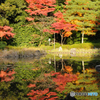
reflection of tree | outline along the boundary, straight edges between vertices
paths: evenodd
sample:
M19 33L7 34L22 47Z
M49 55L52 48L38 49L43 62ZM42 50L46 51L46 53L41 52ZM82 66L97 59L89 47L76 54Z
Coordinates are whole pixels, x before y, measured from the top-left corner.
M85 70L84 61L82 59L82 62L83 72L85 75Z
M68 67L68 68L73 69L73 72L77 72L77 71L81 72L82 70L81 66L82 66L80 61L68 60L62 58L61 60L55 62L57 62L57 71L61 71L59 70L63 71L64 67L64 65ZM70 66L71 67L69 67L69 66Z
M64 69L64 65L63 64L64 62L62 58L61 61L62 66L61 71L65 70Z
M56 71L56 65L55 54L54 56L54 63L55 73Z

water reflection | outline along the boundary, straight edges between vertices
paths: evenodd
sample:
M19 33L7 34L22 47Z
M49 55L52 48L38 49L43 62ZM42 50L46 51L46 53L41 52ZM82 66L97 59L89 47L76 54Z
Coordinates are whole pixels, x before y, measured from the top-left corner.
M33 98L33 94L32 94L33 92L38 95L38 99L42 100L40 97L46 99L42 99L44 100L48 100L53 97L54 98L58 100L63 100L66 95L72 91L79 92L96 92L100 93L99 87L100 85L100 74L96 72L95 67L96 65L100 65L100 61L98 60L87 61L83 60L75 61L77 60L70 60L62 57L58 57L54 55L54 56L50 58L38 59L31 60L30 62L26 62L28 61L27 59L25 60L14 62L4 62L4 61L0 63L0 96L1 94L0 100L9 100L9 98L12 100L28 100ZM88 99L90 98L88 97L80 97L76 96L77 100ZM99 98L99 96L95 97L90 97L94 100L98 100L96 99ZM41 95L39 94L40 92L44 94ZM34 95L34 98L36 98L36 95ZM30 97L29 94L32 95ZM37 99L33 99L36 100L38 100ZM59 58L61 59L56 59ZM56 95L51 95L54 94Z

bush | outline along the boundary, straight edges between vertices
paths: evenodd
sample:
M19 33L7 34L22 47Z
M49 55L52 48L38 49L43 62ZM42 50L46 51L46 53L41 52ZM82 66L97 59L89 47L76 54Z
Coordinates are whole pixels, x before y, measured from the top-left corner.
M0 41L0 49L4 49L7 45L7 43L3 41Z

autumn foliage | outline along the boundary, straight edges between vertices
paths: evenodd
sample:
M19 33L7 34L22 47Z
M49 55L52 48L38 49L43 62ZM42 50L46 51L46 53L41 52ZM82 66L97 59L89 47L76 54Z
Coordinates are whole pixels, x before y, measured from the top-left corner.
M14 70L10 71L8 71L8 69L5 71L1 70L0 72L0 76L1 82L6 81L4 82L8 82L14 79L14 77L12 75L16 73Z
M38 90L34 91L36 90L31 90L31 92L27 94L27 96L31 96L32 97L28 97L32 100L38 100L36 99L41 100L46 100L44 99L49 100L56 100L57 97L58 99L57 94L56 92L49 92L49 88L47 88L43 90ZM42 96L45 95L47 96ZM51 97L52 96L54 97Z
M32 16L33 15L43 15L47 16L48 13L54 11L55 10L54 6L55 7L56 0L37 0L39 1L35 0L27 0L25 1L29 4L28 9L24 10L27 12ZM76 30L76 25L66 22L63 17L63 13L62 13L59 11L54 14L54 18L56 22L54 22L51 26L50 30L44 29L43 33L44 32L48 32L52 34L56 33L60 34L61 33L64 37L68 37L73 33L70 31L75 30ZM34 18L29 17L25 18L29 21L35 20L34 19Z
M63 76L61 73L57 72L52 74L51 75L51 76L55 76L55 75L57 76L52 78L55 83L57 86L56 90L60 92L62 92L65 88L66 84L69 82L76 81L77 80L77 76L73 74L69 74L65 73Z
M47 73L44 74L45 78L50 77L51 77L52 81L54 82L56 87L55 90L56 92L53 91L53 92L48 89L50 88L47 88L43 90L39 89L41 90L38 90L32 89L31 92L30 92L26 95L31 97L28 97L32 100L57 100L58 99L57 92L63 93L62 92L65 88L66 84L69 82L76 81L77 79L77 75L71 74L67 74L66 72L63 76L60 72L56 72L52 71L53 72ZM29 84L28 87L31 88L35 88L36 86L36 84Z
M64 69L63 70L68 73L72 73L73 69L71 66L65 66L64 64Z
M51 27L50 30L45 29L44 32L48 32L52 34L56 33L61 34L65 37L68 37L73 33L70 31L75 30L76 30L76 26L77 25L66 22L64 18L63 19L63 14L59 11L54 14L55 18L55 21L57 21L52 24L51 23Z
M15 34L10 32L13 31L13 28L12 28L8 26L0 26L0 36L1 40L3 36L4 37L7 39L8 39L14 36L14 35Z
M28 9L24 10L27 12L31 15L43 15L47 16L48 13L53 11L56 9L54 7L56 6L54 5L56 2L56 0L27 0L25 1L29 4ZM30 19L31 19L31 18L30 17ZM34 20L34 19L33 18L33 20Z

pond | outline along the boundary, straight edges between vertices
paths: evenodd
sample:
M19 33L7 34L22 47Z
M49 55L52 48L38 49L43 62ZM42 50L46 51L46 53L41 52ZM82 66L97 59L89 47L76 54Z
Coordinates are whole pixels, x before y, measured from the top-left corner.
M60 56L60 57L53 55L55 56L48 56L37 59L21 59L17 60L11 59L0 59L0 100L64 100L64 99L68 93L72 92L70 91L79 92L96 92L99 94L96 96L77 96L76 94L75 98L78 100L100 100L100 73L95 70L95 66L98 65L100 65L100 58L94 58L90 59L84 58L69 58Z

